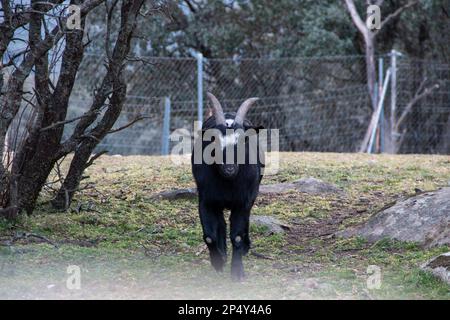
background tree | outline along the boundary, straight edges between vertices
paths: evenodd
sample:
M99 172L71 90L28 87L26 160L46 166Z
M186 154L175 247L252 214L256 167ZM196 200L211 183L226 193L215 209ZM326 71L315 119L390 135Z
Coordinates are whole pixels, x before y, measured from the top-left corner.
M0 214L12 218L22 211L32 214L39 194L56 163L70 153L74 152L68 177L64 182L64 206L70 202L71 196L78 184L70 181L79 181L81 173L89 162L92 150L104 136L110 132L121 111L126 93L126 84L123 71L132 42L138 18L146 0L133 0L113 1L91 0L51 1L43 2L34 0L28 5L14 1L2 0L2 11L0 48L3 59L0 76L2 86L0 128L0 146L8 146L0 149L0 193ZM101 5L105 5L106 19L106 58L105 62L106 74L95 91L90 110L77 119L66 119L70 96L85 49L91 44L89 34L84 32L86 17ZM81 14L81 30L67 28L68 5L79 5ZM65 124L77 121L76 129L68 139L62 141ZM16 121L26 121L26 125L13 130L12 124ZM14 136L13 144L7 144L7 135ZM61 201L55 201L56 207L62 207ZM28 117L24 120L25 110L28 110ZM113 25L119 26L115 33ZM18 39L17 34L26 34ZM18 42L26 44L18 47ZM113 23L113 19L117 19L117 23Z
M353 0L346 0L346 6L353 22L359 31L364 41L364 47L366 64L367 84L372 103L372 107L374 111L373 116L376 117L376 109L378 102L376 94L376 80L377 76L376 59L376 40L379 33L384 31L383 29L394 20L398 18L406 9L418 5L419 1L409 1L395 9L394 11L383 18L379 29L370 30L367 24L369 18L369 14L364 21L358 11ZM386 151L389 153L397 153L403 141L404 133L400 133L400 128L408 114L411 113L413 107L418 101L426 96L439 87L439 84L435 83L427 87L427 79L424 77L415 94L398 116L396 109L390 110L389 119L385 118L380 120L385 122L387 130L385 137L386 145ZM369 141L375 122L371 120L371 124L368 129L361 145L360 152L367 151ZM425 30L422 28L419 33L419 43L423 45L424 34ZM367 5L374 4L378 6L382 6L383 0L368 1ZM424 56L423 46L417 54ZM395 92L390 94L396 94ZM395 70L390 71L395 72Z

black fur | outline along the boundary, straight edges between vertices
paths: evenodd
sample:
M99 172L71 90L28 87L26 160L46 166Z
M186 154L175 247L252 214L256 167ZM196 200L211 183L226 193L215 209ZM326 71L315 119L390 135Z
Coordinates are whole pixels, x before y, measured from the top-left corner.
M221 271L227 259L226 236L226 224L222 210L227 209L231 210L230 221L230 236L233 247L231 271L232 277L239 280L244 277L242 258L248 251L250 247L249 228L249 219L251 209L257 196L262 175L263 164L258 157L258 164L248 164L249 154L253 152L260 152L260 148L252 149L246 143L246 163L239 164L237 173L232 179L226 179L220 172L220 164L194 164L194 155L192 159L192 170L198 190L199 198L199 212L204 234L204 240L209 248L211 263L216 270ZM210 117L203 123L203 130L216 128L224 132L225 127L216 125L214 117ZM243 128L238 128L235 124L233 129L243 129L256 128L246 119ZM225 119L234 119L235 113L225 113ZM210 142L202 142L200 138L196 143L202 143L202 151Z

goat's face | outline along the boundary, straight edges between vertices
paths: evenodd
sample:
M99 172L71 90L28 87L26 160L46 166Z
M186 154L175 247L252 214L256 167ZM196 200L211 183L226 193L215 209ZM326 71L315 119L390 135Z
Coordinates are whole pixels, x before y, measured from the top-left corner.
M210 98L213 107L212 109L215 119L215 128L218 134L215 141L218 145L217 151L221 152L221 157L215 157L220 160L215 162L220 175L226 179L232 179L236 177L239 171L239 165L248 160L247 149L248 151L247 144L249 135L254 135L256 131L252 131L248 129L255 129L255 128L244 125L245 116L250 106L258 99L254 98L247 99L239 108L234 118L226 118L219 102L212 94L208 93L208 97Z
M227 179L231 179L235 178L239 171L238 152L245 152L245 149L241 148L238 148L238 144L243 143L242 139L241 139L244 133L244 127L241 125L235 123L234 119L226 119L225 126L222 125L218 128L220 132L219 141L220 148L222 155L222 162L217 164L219 172L223 177Z

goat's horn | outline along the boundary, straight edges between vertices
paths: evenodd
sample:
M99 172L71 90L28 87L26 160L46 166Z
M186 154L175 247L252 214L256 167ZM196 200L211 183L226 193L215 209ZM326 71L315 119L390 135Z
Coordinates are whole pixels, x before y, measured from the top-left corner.
M212 104L212 108L213 114L215 118L216 124L221 124L225 125L225 118L223 110L221 105L217 98L211 93L207 92L207 95L210 100Z
M259 98L249 98L242 103L237 112L236 115L234 122L241 125L243 124L244 120L249 109Z

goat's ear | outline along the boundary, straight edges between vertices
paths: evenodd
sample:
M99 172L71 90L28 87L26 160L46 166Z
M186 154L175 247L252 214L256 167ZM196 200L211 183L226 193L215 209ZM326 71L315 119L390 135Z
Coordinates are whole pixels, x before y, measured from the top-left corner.
M260 130L265 129L265 127L261 125L259 126L254 127L255 130L259 133Z
M246 126L244 127L245 131L250 130L255 130L251 132L248 132L247 131L247 136L250 133L250 136L255 135L255 134L258 135L260 130L265 128L262 126Z
M255 130L257 134L258 134L261 129L265 129L264 126L247 126L246 125L245 130L251 129Z
M207 112L206 113L206 118L208 118L212 116L213 114L213 112L211 108L208 108Z

